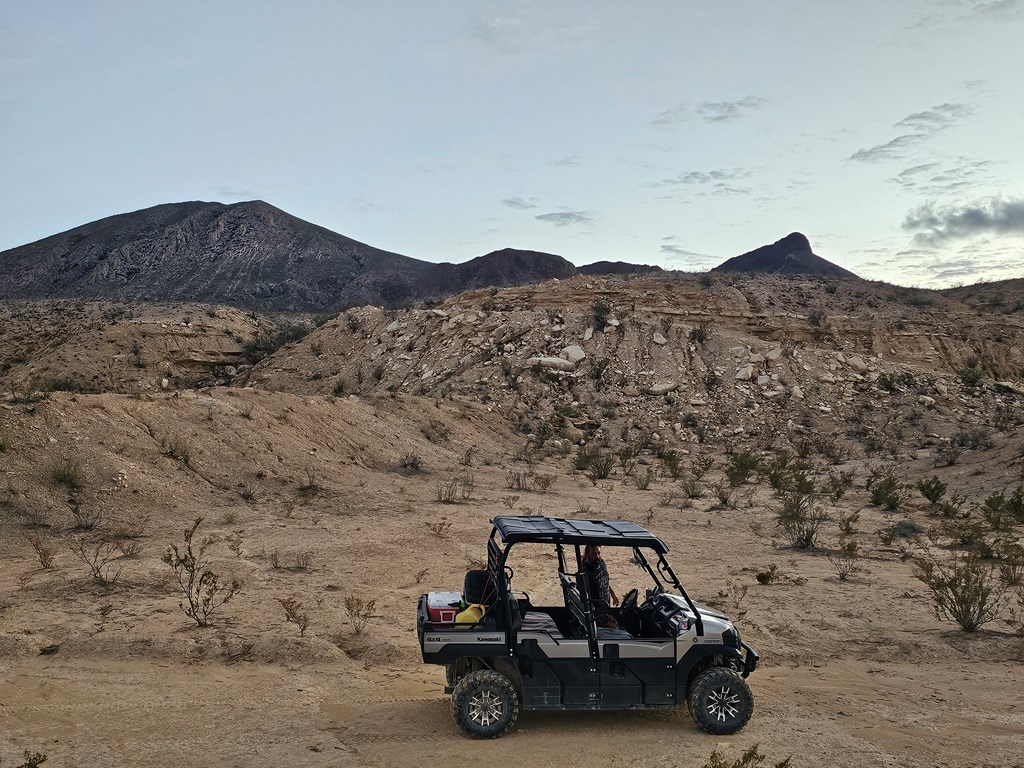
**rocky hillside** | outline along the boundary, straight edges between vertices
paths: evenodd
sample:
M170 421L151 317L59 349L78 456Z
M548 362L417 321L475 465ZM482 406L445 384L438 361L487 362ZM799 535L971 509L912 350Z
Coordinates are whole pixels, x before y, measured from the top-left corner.
M507 249L460 264L435 264L377 249L302 220L261 201L233 204L194 202L162 205L128 214L113 216L0 254L0 270L9 277L0 288L0 299L63 298L90 298L160 302L198 302L228 305L252 310L314 312L366 304L396 305L433 295L445 295L478 286L522 284L575 274L575 267L559 256Z
M783 239L730 259L715 268L711 271L780 274L831 276L852 279L859 279L857 275L813 253L809 240L801 233L792 233Z

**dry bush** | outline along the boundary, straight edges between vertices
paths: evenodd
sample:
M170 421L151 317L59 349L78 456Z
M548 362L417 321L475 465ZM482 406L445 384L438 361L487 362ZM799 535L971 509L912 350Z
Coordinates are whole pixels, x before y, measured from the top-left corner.
M713 457L709 456L702 456L693 459L690 465L689 474L698 480L702 479L707 472L711 469L714 463Z
M51 568L53 564L53 559L57 549L37 534L29 534L26 538L36 555L42 568L47 569Z
M815 548L816 538L823 524L828 520L828 516L817 502L813 495L793 492L785 494L782 507L776 515L777 525L795 548L810 550Z
M50 479L57 485L62 486L72 491L78 490L84 486L85 478L81 463L73 458L56 459L51 465L49 471Z
M237 579L227 583L222 582L219 576L209 568L209 564L204 558L205 552L212 540L208 537L198 544L194 545L194 537L204 518L196 516L191 526L184 530L184 541L181 549L175 544L170 545L162 559L170 567L187 602L179 602L180 609L200 627L207 626L211 614L232 598L242 585Z
M375 607L375 599L365 600L353 595L345 597L344 605L355 635L360 635L373 615Z
M458 477L447 481L439 481L436 486L436 497L438 502L449 504L455 503L458 499L460 483Z
M633 476L633 482L637 489L644 491L649 490L650 485L654 478L655 472L648 467L643 473L635 473Z
M126 519L116 521L110 531L111 538L128 539L135 539L143 537L150 521L150 515L147 513L140 513Z
M143 548L142 543L136 540L117 537L112 541L124 558L134 557L140 554Z
M436 535L442 537L446 535L452 526L451 522L443 519L442 520L428 523L426 525L431 532Z
M850 512L840 511L838 519L838 523L840 531L843 535L850 535L856 533L855 527L860 517L860 510Z
M98 527L102 520L102 513L99 507L89 506L83 508L80 502L76 499L72 498L68 502L73 521L73 530L86 531L92 530Z
M755 744L742 754L740 758L731 761L727 759L717 750L712 752L708 761L701 768L760 768L768 758L759 752L759 744ZM791 757L773 764L772 768L792 768Z
M986 563L975 553L968 553L962 556L954 554L949 567L944 567L935 560L922 558L915 561L915 577L921 580L931 590L936 618L955 621L963 631L972 632L998 616L1005 602L1005 588L1000 582L991 565Z
M850 575L860 570L858 563L858 546L856 542L840 540L839 549L828 554L828 559L835 569L838 577L842 581L846 581Z
M532 473L519 470L508 470L506 473L506 487L511 490L518 491L524 491L529 490L532 482Z
M773 563L764 571L761 571L755 574L755 578L759 584L766 585L774 583L778 577L778 568L777 564Z
M681 482L681 487L688 499L696 499L703 498L706 494L704 485L697 476L684 478Z
M409 474L420 473L423 463L420 455L412 452L407 452L400 457L398 465L401 470Z
M303 611L303 605L295 598L278 598L278 601L281 605L284 611L287 622L296 624L299 630L300 637L303 637L310 621L309 615Z
M119 577L122 569L118 562L122 558L115 544L102 541L90 541L84 538L79 538L74 540L70 547L73 554L80 560L88 566L93 582L107 586L114 585Z
M304 471L306 478L304 482L299 485L298 490L302 497L308 499L318 494L323 490L323 486L319 482L315 470L307 468Z
M544 474L538 473L533 476L533 482L537 490L544 494L553 486L557 479L557 475L551 474Z
M415 583L420 584L425 576L429 573L427 568L423 568L414 575Z
M510 510L514 508L515 504L519 501L520 497L517 495L511 495L509 496L501 497L501 502Z
M295 561L294 570L306 570L310 567L312 560L312 553L308 550L301 550L295 553Z
M165 436L160 440L161 453L166 456L172 458L185 466L191 466L193 452L193 448L190 440L179 433L173 433L173 434Z
M577 500L577 514L584 515L589 515L592 510L592 506L589 502L582 500Z

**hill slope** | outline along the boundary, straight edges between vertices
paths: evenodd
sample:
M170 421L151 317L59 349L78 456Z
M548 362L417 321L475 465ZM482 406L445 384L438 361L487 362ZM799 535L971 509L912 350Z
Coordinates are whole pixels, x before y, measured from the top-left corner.
M859 279L855 274L814 254L808 239L800 233L792 233L786 237L771 244L732 258L711 270L715 272L747 272L781 274L818 275Z

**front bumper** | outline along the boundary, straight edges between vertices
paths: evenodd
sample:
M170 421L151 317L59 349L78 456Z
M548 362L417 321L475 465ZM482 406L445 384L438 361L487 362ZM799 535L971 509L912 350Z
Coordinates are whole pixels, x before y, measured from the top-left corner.
M757 668L760 656L755 648L750 644L741 641L741 645L745 653L744 662L744 669L741 675L745 678Z

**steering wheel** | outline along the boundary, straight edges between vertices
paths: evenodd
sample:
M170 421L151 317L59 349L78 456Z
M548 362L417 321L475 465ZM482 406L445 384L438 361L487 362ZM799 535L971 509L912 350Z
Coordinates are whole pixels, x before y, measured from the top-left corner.
M638 590L634 588L626 593L621 602L620 612L627 613L636 609L638 600Z

